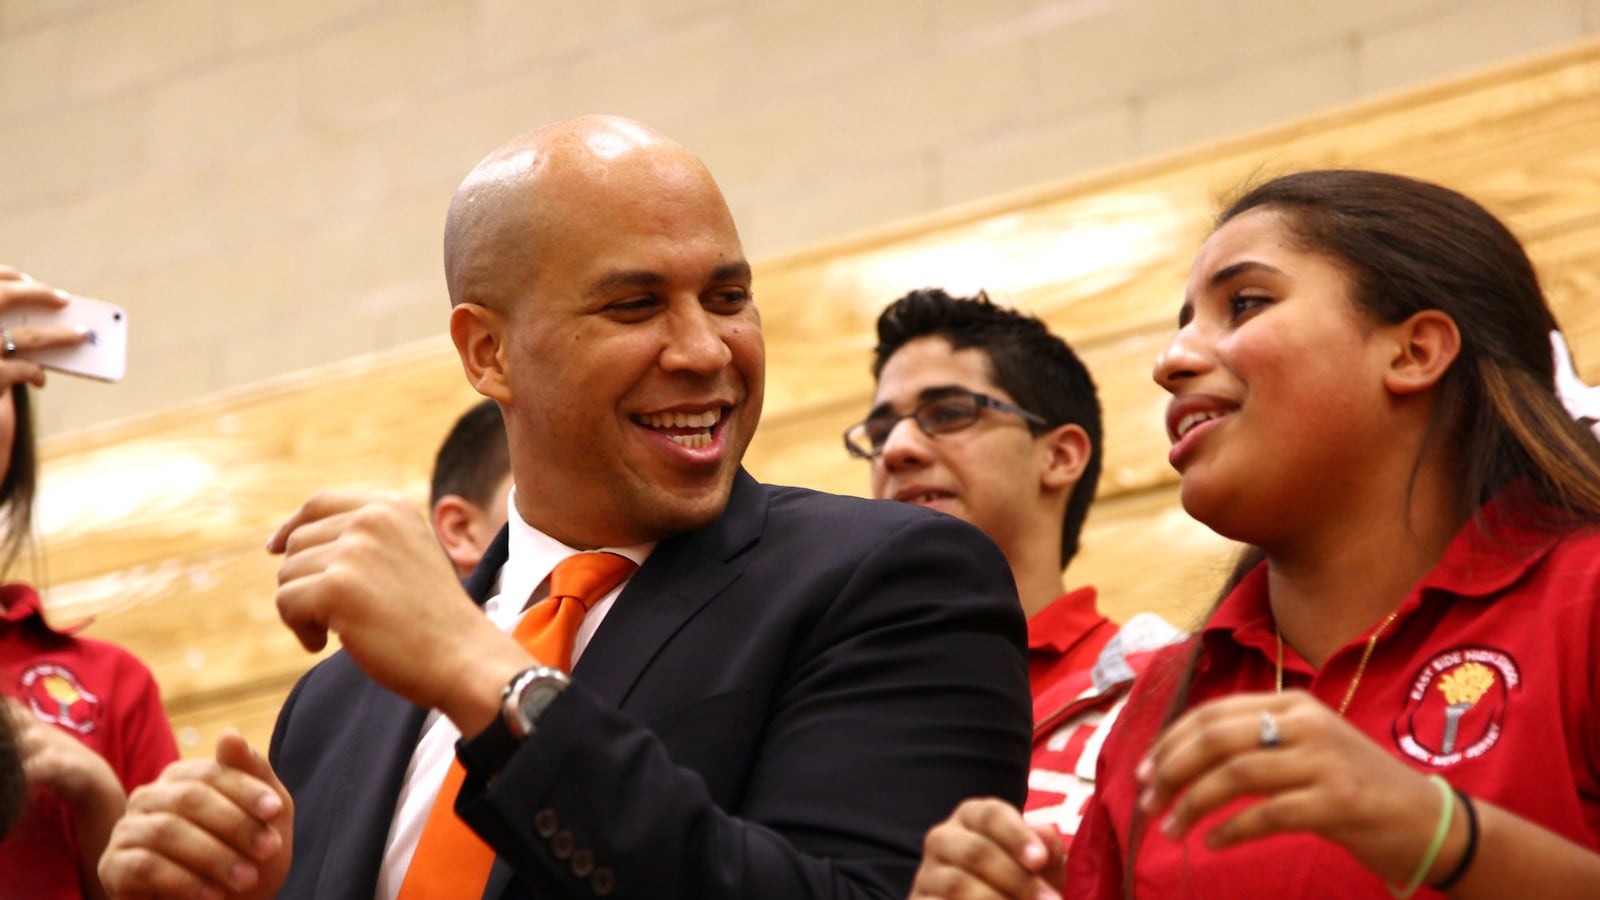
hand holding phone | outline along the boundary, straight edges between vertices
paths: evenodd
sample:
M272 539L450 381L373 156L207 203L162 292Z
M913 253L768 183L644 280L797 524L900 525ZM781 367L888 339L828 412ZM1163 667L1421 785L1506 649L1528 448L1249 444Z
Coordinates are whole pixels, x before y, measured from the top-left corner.
M124 376L126 355L126 312L114 304L49 288L8 267L0 267L0 335L7 357L35 361L46 368L105 381L118 381Z

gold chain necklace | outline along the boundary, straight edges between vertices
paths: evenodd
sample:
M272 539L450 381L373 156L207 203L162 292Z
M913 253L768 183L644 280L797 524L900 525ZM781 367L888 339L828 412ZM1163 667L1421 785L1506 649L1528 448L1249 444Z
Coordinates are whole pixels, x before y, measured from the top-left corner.
M1355 674L1338 708L1339 717L1344 716L1358 687L1375 648L1376 642L1398 615L1398 609L1389 614L1378 626L1368 640ZM1281 634L1275 627L1275 634L1277 645L1276 672L1276 693L1283 693L1284 672L1283 659L1283 643Z

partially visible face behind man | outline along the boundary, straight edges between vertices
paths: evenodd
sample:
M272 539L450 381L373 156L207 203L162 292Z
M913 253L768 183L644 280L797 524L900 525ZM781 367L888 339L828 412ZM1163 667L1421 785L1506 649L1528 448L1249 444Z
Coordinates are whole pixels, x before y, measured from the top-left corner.
M730 212L709 173L687 150L639 124L611 117L587 117L548 126L517 140L481 163L456 194L446 235L446 266L453 304L452 332L463 355L475 352L460 332L463 316L482 322L501 374L476 386L504 403L515 481L517 510L527 522L572 546L624 545L654 540L703 526L721 514L761 411L765 353L747 264Z

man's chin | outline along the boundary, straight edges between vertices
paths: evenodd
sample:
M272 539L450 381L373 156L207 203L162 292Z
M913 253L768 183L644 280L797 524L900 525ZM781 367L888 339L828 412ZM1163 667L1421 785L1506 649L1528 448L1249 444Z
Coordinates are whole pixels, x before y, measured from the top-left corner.
M635 508L634 517L646 530L659 535L659 539L705 527L722 515L729 502L733 479L731 473L710 483L653 498L653 502L641 503Z

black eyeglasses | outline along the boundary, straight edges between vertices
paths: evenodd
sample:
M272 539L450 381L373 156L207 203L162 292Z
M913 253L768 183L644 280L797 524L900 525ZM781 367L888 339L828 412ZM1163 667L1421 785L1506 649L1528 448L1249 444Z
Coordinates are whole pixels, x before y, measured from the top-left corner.
M1017 415L1034 427L1046 427L1049 422L1034 413L984 394L963 389L954 389L922 401L912 412L898 415L886 410L848 428L843 435L845 447L851 456L870 460L880 455L890 434L901 420L912 418L925 435L933 436L959 431L973 425L984 408Z

